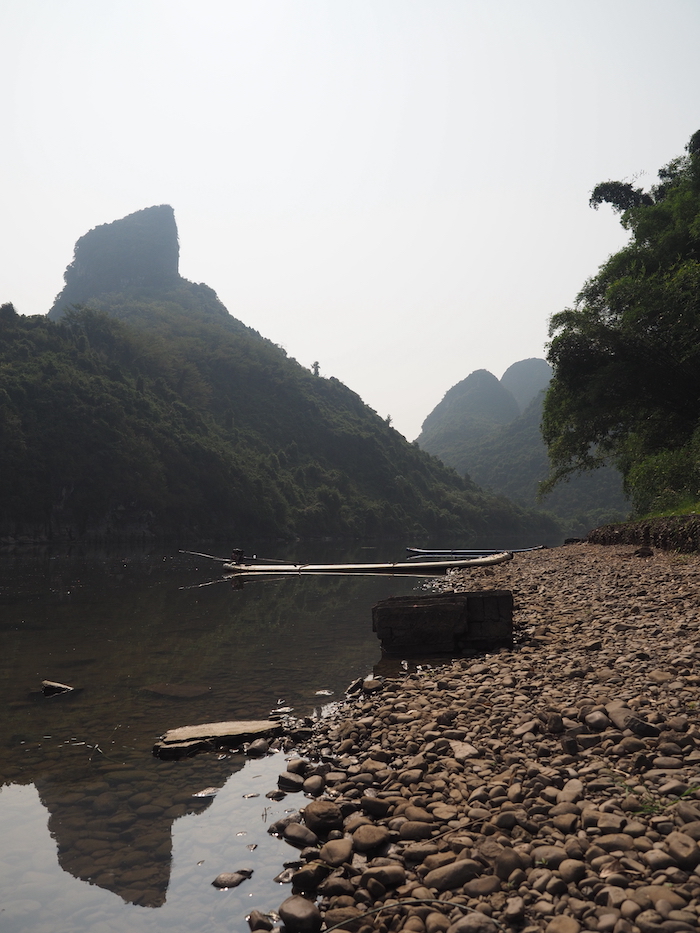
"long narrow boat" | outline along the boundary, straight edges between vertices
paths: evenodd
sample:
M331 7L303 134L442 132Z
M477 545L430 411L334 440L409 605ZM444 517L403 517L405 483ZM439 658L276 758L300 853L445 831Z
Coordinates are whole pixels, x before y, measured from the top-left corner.
M406 550L410 556L406 560L424 560L433 559L443 560L450 557L469 558L483 557L503 553L503 549L454 549L450 550L430 549L424 549L412 547L407 547ZM545 549L544 545L522 548L515 548L509 549L509 553L522 553Z
M513 556L512 552L499 552L487 556L470 558L448 557L441 560L417 561L404 561L389 563L360 563L322 564L256 563L254 557L248 562L242 557L235 562L223 563L223 569L232 574L240 575L281 574L368 574L430 576L443 574L452 569L475 568L491 566L511 560Z

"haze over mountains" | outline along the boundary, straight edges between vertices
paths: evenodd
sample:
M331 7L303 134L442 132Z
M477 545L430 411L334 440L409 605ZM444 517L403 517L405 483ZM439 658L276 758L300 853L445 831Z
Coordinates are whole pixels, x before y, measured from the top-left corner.
M508 368L500 380L486 370L477 370L447 391L443 399L426 418L417 442L421 448L433 454L462 474L466 473L482 487L505 495L521 506L546 508L563 521L571 534L583 534L600 523L624 518L629 510L619 472L610 466L580 476L560 485L538 503L538 484L547 477L549 470L547 451L540 432L543 399L552 374L551 366L543 359L532 358L517 362Z
M48 316L20 317L9 304L0 311L0 470L5 481L0 489L0 530L6 538L20 534L56 536L143 534L223 537L236 545L260 536L438 536L447 544L558 540L562 532L550 518L484 491L399 434L338 379L322 377L288 358L284 350L231 316L210 287L185 280L179 275L177 229L172 208L162 204L96 228L79 239L61 291Z

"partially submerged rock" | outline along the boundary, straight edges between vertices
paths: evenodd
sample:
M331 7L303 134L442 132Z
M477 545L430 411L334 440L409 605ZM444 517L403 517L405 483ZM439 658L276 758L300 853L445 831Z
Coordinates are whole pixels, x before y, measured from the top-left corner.
M153 748L153 755L163 759L170 759L188 757L202 751L210 751L222 747L237 748L247 742L252 742L258 739L278 735L281 731L280 724L268 720L256 721L247 721L228 721L186 726L170 730L162 736Z
M243 882L251 877L253 873L253 870L244 869L233 872L220 873L212 882L212 885L221 889L235 888Z
M62 683L46 680L42 680L42 692L45 696L50 697L64 694L74 692L76 688Z

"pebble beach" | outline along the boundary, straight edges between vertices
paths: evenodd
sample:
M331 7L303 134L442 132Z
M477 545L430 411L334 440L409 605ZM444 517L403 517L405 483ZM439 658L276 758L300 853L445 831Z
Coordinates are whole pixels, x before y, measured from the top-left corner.
M580 543L524 554L498 567L451 574L436 586L457 591L508 589L514 593L514 648L403 672L395 678L367 678L356 686L356 693L315 726L312 738L291 754L277 784L293 811L269 829L288 842L291 891L274 911L262 904L247 917L250 930L286 929L287 933L412 931L416 933L578 933L581 929L613 933L678 933L700 927L700 555Z

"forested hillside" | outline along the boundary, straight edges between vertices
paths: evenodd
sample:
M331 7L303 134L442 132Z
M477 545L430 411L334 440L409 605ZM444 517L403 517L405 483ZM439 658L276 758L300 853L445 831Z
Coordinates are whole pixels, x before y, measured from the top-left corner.
M500 384L499 380L486 370L477 370L448 390L441 401L426 418L416 442L423 449L437 456L460 473L467 473L471 447L474 441L490 434L495 426L510 423L519 413L518 405L512 394Z
M66 275L66 287L48 317L20 317L9 303L0 310L0 527L4 536L20 533L116 535L133 533L219 536L236 543L252 536L319 536L439 535L466 542L502 535L554 540L559 533L554 523L481 490L402 437L338 379L320 377L287 357L285 351L232 317L209 287L185 281L177 273L177 235L170 207L149 209L83 236ZM146 236L134 250L127 234L135 225ZM109 235L114 232L118 249L111 251ZM142 262L145 243L152 262Z
M568 535L582 535L600 523L624 519L628 510L619 472L609 467L590 475L577 477L549 492L542 502L538 500L539 485L547 478L549 466L546 448L540 430L544 392L551 377L551 369L544 359L531 359L518 362L509 367L500 380L485 370L478 370L448 391L443 400L426 419L418 444L461 473L466 473L481 486L504 495L524 507L545 509L564 522Z
M622 225L631 232L629 244L610 258L580 292L575 307L552 317L549 356L555 373L545 402L543 426L552 464L551 485L578 472L594 469L608 456L619 466L639 515L663 509L694 509L700 497L700 130L691 137L684 154L659 170L659 182L646 192L628 182L607 181L595 187L590 202L595 208L606 202L621 215Z

